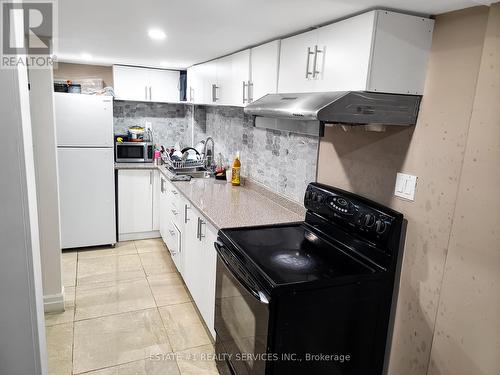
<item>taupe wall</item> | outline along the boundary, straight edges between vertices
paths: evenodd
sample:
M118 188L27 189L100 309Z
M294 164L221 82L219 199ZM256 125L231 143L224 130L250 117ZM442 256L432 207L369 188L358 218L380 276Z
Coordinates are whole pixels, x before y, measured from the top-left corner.
M460 314L460 320L452 323L446 320L445 309L462 309L461 288L456 278L445 272L448 250L456 257L467 248L468 258L461 263L462 268L475 267L475 277L491 276L485 262L493 260L491 252L495 249L498 263L498 249L490 246L484 253L476 246L500 243L499 233L490 232L500 226L498 197L495 201L484 198L482 193L498 188L499 143L498 112L496 128L482 124L484 113L477 114L480 97L489 97L485 81L494 82L492 65L499 69L497 56L490 56L483 46L490 9L485 6L437 16L426 84L418 124L410 128L393 128L381 133L367 132L357 129L347 133L339 127L329 128L320 144L318 171L318 181L347 189L386 204L403 213L408 221L408 227L389 371L391 375L423 375L427 373L440 300L442 295L440 314L445 314L443 325L455 330L455 336L463 337L462 326L467 319L473 320L476 308L472 307ZM475 211L479 213L485 206L496 207L489 217L489 237L485 240L481 222L470 216L462 225L471 228L467 232L455 225L456 215L472 206L472 197L464 194L473 185L481 203ZM400 171L417 175L418 181L415 202L404 201L393 196L396 174ZM486 285L482 286L483 297L477 295L477 285L470 288L471 300L481 299L480 308L488 310L484 318L494 320L490 315L498 311L498 296L486 296ZM485 341L499 352L499 321L496 317L496 331L490 331L489 339L471 338L470 344L476 347L477 352ZM472 370L475 366L451 368L437 366L434 374L483 374ZM454 361L453 355L464 352L448 348L443 351L437 345L433 352L437 362L447 360ZM480 173L473 167L478 165L477 149L483 154L485 169ZM494 177L489 181L476 179L485 177L488 160ZM464 284L474 280L458 270ZM498 91L500 86L496 86L496 111L500 106ZM496 63L481 60L483 54L490 59L497 58ZM466 360L473 363L480 361L480 356ZM480 324L486 331L489 325L483 320ZM476 95L479 74L479 93ZM486 374L493 374L492 366ZM457 194L461 202L457 207ZM444 276L445 287L441 295ZM497 362L496 374L500 373ZM475 112L471 123L473 107ZM488 288L495 289L492 283Z
M452 374L471 374L494 375L500 374L500 2L490 10L479 76L462 171L442 287L431 358L430 375Z
M57 63L57 69L54 69L54 79L65 79L76 80L84 78L101 78L104 82L104 86L113 86L113 79L112 68L111 66L89 65L84 64L62 63Z

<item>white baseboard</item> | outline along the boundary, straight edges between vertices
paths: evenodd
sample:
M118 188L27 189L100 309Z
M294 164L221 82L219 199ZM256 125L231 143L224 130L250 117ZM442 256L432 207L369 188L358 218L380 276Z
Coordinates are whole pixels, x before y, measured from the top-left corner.
M119 233L118 236L119 241L123 241L136 240L145 239L156 238L160 237L160 232L158 231L148 231L150 232L145 232L125 233Z
M61 293L50 295L45 295L43 296L44 306L44 310L46 313L57 312L64 312L65 309L64 304L64 289Z

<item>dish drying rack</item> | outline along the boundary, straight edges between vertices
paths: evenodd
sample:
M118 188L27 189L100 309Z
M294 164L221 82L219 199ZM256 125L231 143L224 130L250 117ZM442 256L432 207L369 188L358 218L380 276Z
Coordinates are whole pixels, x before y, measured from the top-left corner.
M204 168L206 164L206 158L204 157L194 160L173 160L169 154L165 154L167 155L162 155L162 161L166 164L168 168L174 171L180 171L191 170L199 168Z

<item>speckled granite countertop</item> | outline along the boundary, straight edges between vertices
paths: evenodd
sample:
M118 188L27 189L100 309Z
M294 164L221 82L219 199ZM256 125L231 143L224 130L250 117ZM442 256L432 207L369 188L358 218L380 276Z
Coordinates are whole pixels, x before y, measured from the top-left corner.
M253 182L247 181L244 186L234 187L229 183L211 178L193 178L190 182L182 181L172 182L183 195L218 229L222 228L274 224L288 222L304 221L305 213L304 207ZM169 178L173 175L163 166L159 167L151 163L115 163L115 169L158 169L165 177Z

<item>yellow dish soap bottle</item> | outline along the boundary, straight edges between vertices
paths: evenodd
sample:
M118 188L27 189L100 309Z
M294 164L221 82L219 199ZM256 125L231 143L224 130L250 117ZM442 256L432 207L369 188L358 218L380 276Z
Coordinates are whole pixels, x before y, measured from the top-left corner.
M238 151L232 165L232 177L231 182L233 186L239 186L240 184L240 175L241 165L239 151Z

